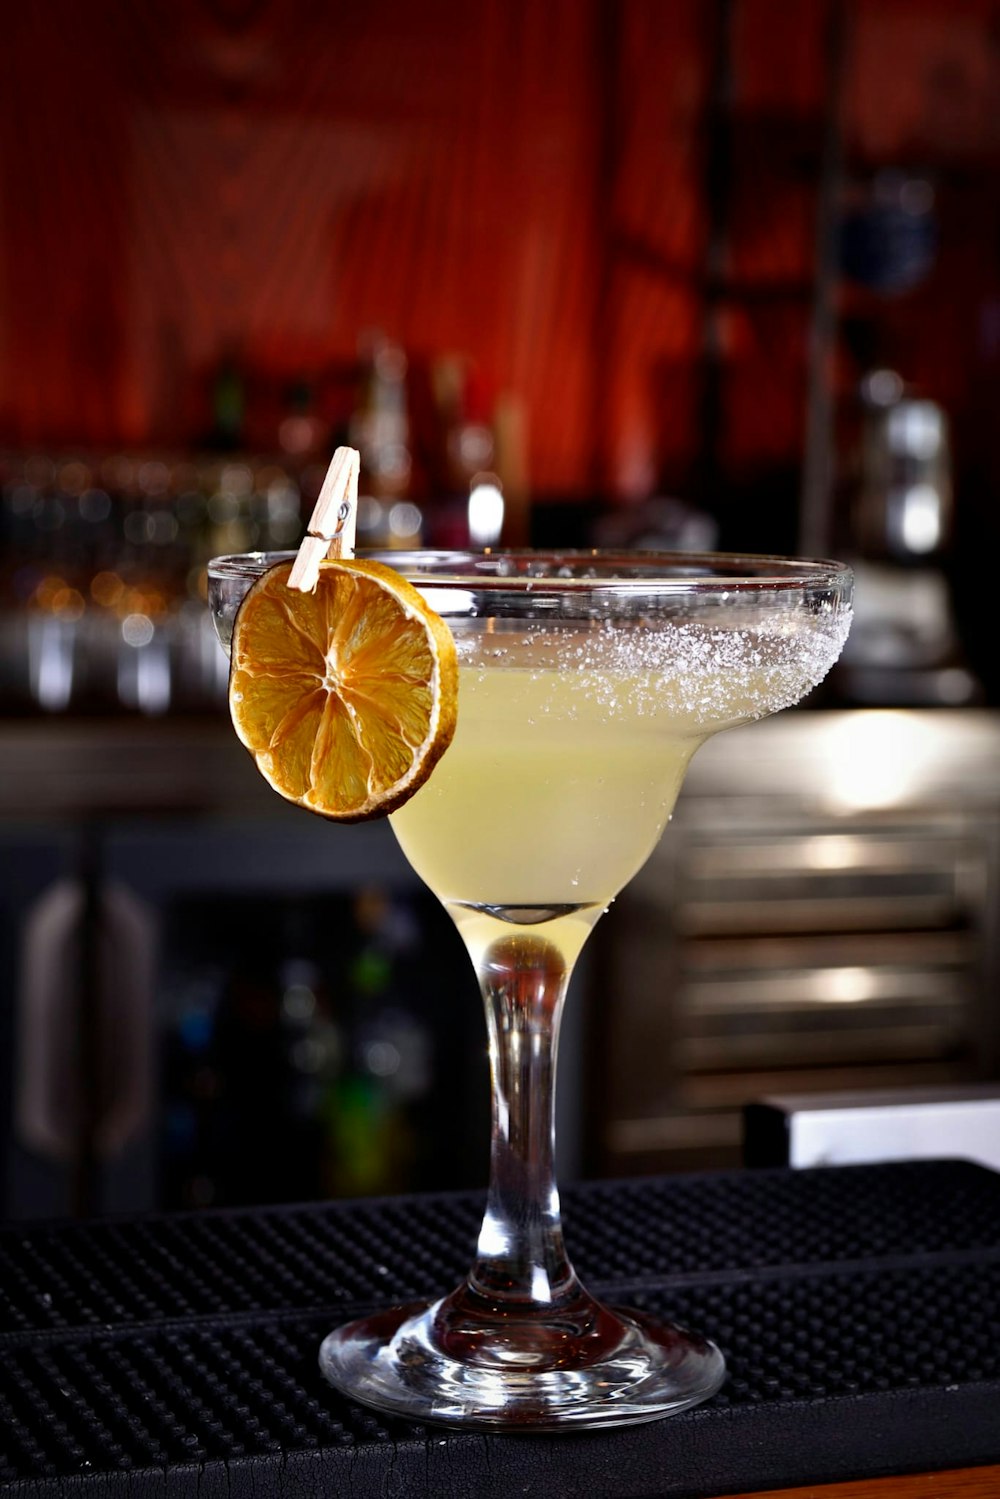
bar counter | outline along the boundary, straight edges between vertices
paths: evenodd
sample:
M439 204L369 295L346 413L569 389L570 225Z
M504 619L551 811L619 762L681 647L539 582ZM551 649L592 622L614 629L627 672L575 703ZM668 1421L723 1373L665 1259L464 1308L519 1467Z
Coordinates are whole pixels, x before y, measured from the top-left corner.
M0 1492L28 1499L73 1495L313 1499L318 1494L560 1499L690 1499L810 1486L848 1484L828 1499L934 1499L1000 1493L1000 1411L1000 1176L964 1162L933 1162L818 1170L739 1172L588 1184L565 1193L567 1242L581 1275L603 1298L697 1325L724 1347L730 1376L709 1404L663 1421L618 1430L530 1436L465 1433L382 1418L328 1389L315 1358L324 1332L366 1309L441 1292L459 1278L470 1259L482 1203L471 1193L10 1228L0 1234L0 1408L3 1420Z

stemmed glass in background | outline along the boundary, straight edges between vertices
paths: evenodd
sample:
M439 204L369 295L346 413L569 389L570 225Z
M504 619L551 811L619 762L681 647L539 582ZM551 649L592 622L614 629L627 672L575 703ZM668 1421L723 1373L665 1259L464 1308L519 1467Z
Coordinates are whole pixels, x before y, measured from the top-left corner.
M839 563L685 554L395 552L383 558L414 583L453 631L461 670L455 739L427 782L390 820L405 855L452 916L475 965L486 1009L492 1081L492 1140L487 1204L472 1270L459 1288L438 1300L376 1313L328 1335L320 1354L322 1370L336 1387L378 1408L418 1419L484 1427L552 1429L646 1421L690 1406L715 1393L725 1374L720 1351L695 1333L601 1305L579 1282L565 1253L554 1173L554 1086L559 1023L572 967L598 917L651 853L670 815L691 754L712 733L793 705L823 678L841 651L850 621L851 574ZM237 608L250 583L287 553L218 557L209 567L210 602L220 639L228 645Z

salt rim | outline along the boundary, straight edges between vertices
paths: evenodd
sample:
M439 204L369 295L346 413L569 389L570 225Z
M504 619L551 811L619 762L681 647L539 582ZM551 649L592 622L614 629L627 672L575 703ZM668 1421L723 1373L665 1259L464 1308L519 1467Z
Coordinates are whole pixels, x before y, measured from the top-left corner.
M485 675L499 668L538 680L554 670L560 674L560 691L552 705L532 699L534 711L577 717L573 699L599 702L610 717L679 718L687 732L761 718L796 704L825 678L843 650L852 620L852 607L843 603L820 613L780 612L750 627L661 620L624 624L606 620L590 630L525 629L518 633L485 635L454 628L460 667Z

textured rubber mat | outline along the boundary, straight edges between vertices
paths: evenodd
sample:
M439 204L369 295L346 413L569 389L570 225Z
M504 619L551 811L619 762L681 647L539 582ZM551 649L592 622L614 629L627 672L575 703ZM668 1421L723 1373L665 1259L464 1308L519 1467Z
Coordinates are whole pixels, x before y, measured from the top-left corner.
M469 1264L482 1203L475 1194L5 1230L0 1241L0 1493L199 1496L462 1496L688 1496L1000 1460L1000 1176L964 1163L942 1162L801 1172L773 1171L589 1185L564 1193L567 1241L585 1282L611 1300L668 1315L707 1331L726 1352L730 1378L710 1404L663 1422L616 1431L553 1437L486 1437L386 1420L344 1399L324 1385L316 1365L318 1343L331 1326L369 1307L447 1290Z

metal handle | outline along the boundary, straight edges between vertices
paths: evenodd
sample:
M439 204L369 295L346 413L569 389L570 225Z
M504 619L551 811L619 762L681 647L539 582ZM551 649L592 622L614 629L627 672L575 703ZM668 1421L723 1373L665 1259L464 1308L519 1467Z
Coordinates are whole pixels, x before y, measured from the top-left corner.
M50 887L36 902L25 924L17 1001L18 1063L16 1126L19 1139L28 1148L55 1161L71 1161L79 1154L86 1080L81 1077L82 1057L93 1056L96 1075L90 1082L95 1103L90 1144L95 1154L107 1160L120 1152L148 1121L151 1105L153 1008L156 925L151 910L123 887L100 887L94 907L98 930L94 935L97 978L92 1016L81 1016L81 959L84 947L85 893L81 881L64 880ZM92 1025L94 1047L81 1047L81 1026Z

